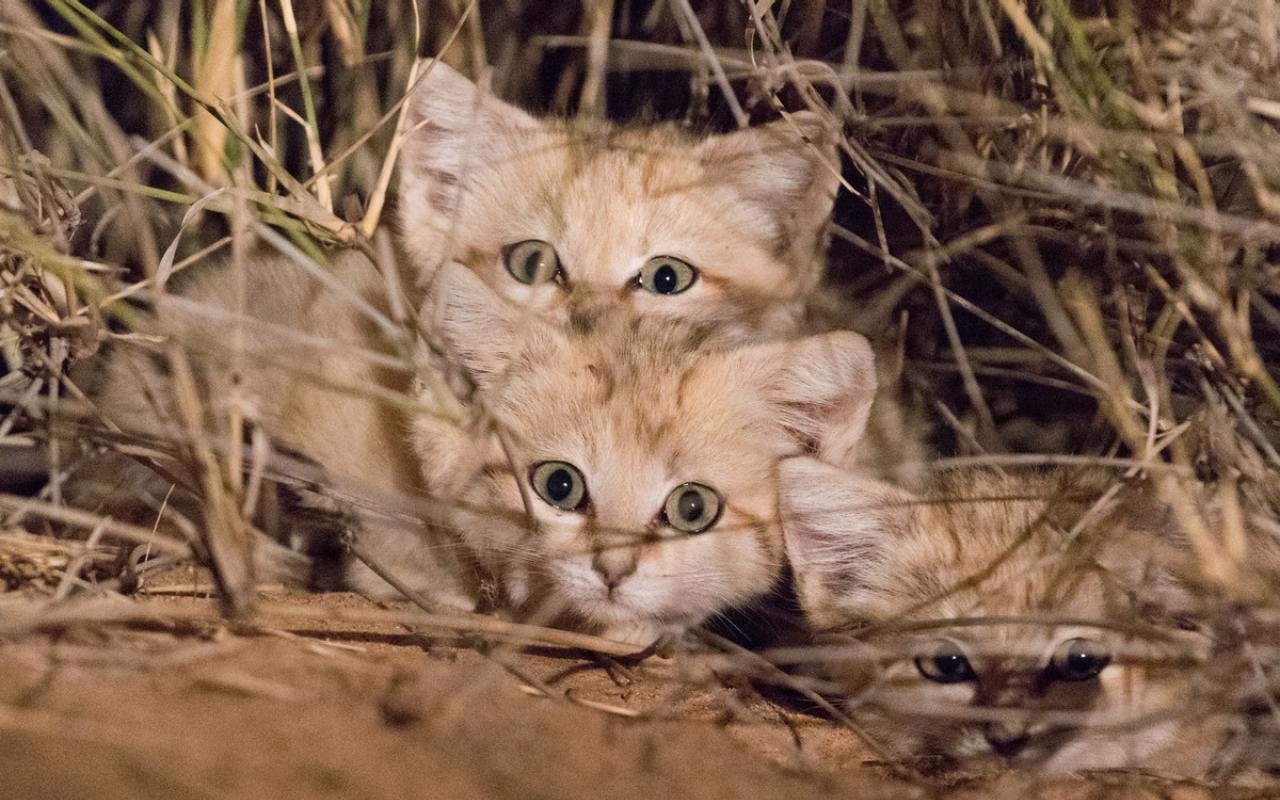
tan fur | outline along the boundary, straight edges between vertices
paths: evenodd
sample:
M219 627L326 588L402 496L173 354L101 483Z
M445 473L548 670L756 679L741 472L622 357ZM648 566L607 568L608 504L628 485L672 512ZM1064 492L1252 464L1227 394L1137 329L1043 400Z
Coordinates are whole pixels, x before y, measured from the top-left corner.
M356 507L363 538L397 551L414 587L453 605L471 606L447 541L439 541L424 526L397 516L422 493L416 463L408 443L409 421L376 392L408 395L411 372L373 363L359 352L390 356L393 344L350 298L355 297L385 312L385 278L361 255L348 252L333 265L334 288L321 283L311 272L283 257L249 259L244 266L244 309L237 308L236 274L229 262L202 270L175 295L162 299L155 329L161 348L121 342L113 349L95 399L105 419L125 430L181 443L188 438L175 401L175 391L167 369L164 346L176 345L192 364L203 409L205 434L216 446L225 447L230 405L238 392L245 422L266 432L275 447L293 451L319 464L322 480L340 494L364 500ZM145 489L149 472L126 459L111 457L91 470L79 484L81 502L114 504ZM237 328L242 338L240 356L233 356ZM381 583L370 574L365 584Z
M606 123L537 119L484 93L449 67L436 63L410 99L413 127L400 162L400 226L402 243L425 280L449 257L469 267L502 297L561 320L587 319L608 311L641 313L716 324L721 333L782 336L840 329L829 320L807 317L825 267L828 228L838 182L839 160L830 135L816 118L804 113L757 129L699 139L672 125L629 127ZM896 371L884 381L864 437L860 419L822 444L821 456L832 463L861 465L896 483L911 485L923 460L922 423L898 407ZM502 260L502 247L527 239L547 240L560 255L567 280L528 286L510 277ZM695 266L702 276L687 292L658 296L633 286L636 275L649 257L675 255Z
M909 489L917 488L924 479L929 450L925 442L929 424L916 398L908 395L902 382L900 357L895 348L885 344L873 342L877 374L877 391L864 426L834 429L822 444L819 457L827 463L856 470L897 486Z
M796 327L803 301L821 277L839 166L834 146L817 120L807 115L732 134L698 139L672 125L638 127L538 119L481 92L462 76L437 61L410 99L411 132L400 159L399 220L404 247L426 279L447 259L464 263L501 295L528 308L566 318L619 308L697 321L711 321L748 333L790 334ZM501 248L528 239L546 240L558 251L566 281L524 285L511 278L504 265ZM699 280L683 294L659 295L634 287L635 276L651 257L677 256L702 272Z
M515 605L536 609L544 604L614 635L645 642L661 631L695 624L716 612L769 591L781 569L783 552L777 516L775 470L780 458L805 451L833 420L864 419L875 385L870 351L862 337L847 332L731 349L701 326L613 313L592 317L589 325L560 328L529 316L499 299L470 271L448 264L437 280L435 317L449 351L475 378L483 406L506 436L507 451L489 433L463 434L426 416L417 421L417 441L430 491L456 500L453 525ZM559 511L530 493L531 529L520 492L536 462L565 460L583 471L592 505L582 512ZM657 520L671 489L692 480L715 488L728 504L720 523L703 533L683 536ZM634 570L612 591L603 583L599 560L622 559Z
M833 663L827 674L847 687L852 712L893 755L936 766L970 768L990 764L1027 764L1048 772L1135 766L1187 775L1203 774L1226 741L1225 719L1194 703L1196 670L1184 659L1204 653L1207 641L1170 623L1191 601L1177 576L1186 563L1167 513L1140 498L1116 504L1083 526L1077 525L1102 488L1097 479L1064 474L1007 476L978 470L938 478L922 497L806 459L794 459L782 465L782 501L787 547L802 604L812 625L833 641L856 642L861 659ZM1097 677L1080 681L1055 680L1047 666L1054 650L1077 636L1097 642L1112 658ZM977 677L951 684L926 680L914 659L934 653L942 641L961 649ZM967 626L946 621L982 617L1015 618ZM1161 625L1156 635L1139 635L1153 623Z

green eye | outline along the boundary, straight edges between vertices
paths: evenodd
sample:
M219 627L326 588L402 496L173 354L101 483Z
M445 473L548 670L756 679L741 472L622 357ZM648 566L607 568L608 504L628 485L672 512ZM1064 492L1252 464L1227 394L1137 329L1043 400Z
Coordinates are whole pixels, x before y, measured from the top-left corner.
M1052 676L1058 680L1072 682L1088 680L1097 677L1110 662L1111 656L1102 643L1084 638L1074 638L1063 643L1057 649L1052 657L1049 668Z
M662 295L678 294L687 290L697 281L699 273L696 268L685 262L670 256L660 256L652 259L642 268L636 279L637 285L647 291Z
M529 285L562 279L563 275L558 256L553 246L541 240L528 240L503 247L502 255L508 271L518 282Z
M586 505L588 500L585 481L581 472L574 466L566 462L556 461L547 461L533 466L530 473L530 482L534 490L540 498L553 507L567 511L581 511Z
M723 501L714 489L698 483L685 483L675 488L668 496L663 512L663 522L678 531L689 534L697 534L709 529L718 521L723 509Z
M926 678L935 682L947 684L974 680L976 675L968 659L957 646L949 642L941 642L932 655L916 657L915 663L918 670Z

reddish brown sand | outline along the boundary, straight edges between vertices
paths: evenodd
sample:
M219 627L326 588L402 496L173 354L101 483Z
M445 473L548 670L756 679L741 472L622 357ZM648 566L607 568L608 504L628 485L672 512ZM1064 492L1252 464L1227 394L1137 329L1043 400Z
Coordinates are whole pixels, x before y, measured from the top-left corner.
M672 679L677 667L668 661L622 670L566 655L498 650L487 653L427 639L402 628L320 625L302 634L268 629L236 634L213 620L179 625L73 627L0 644L0 797L9 798L473 798L714 798L901 797L1208 798L1206 789L1123 775L1104 779L1046 782L1018 774L942 785L905 780L864 762L868 754L852 734L827 720L760 697L748 688L694 687ZM336 594L289 596L289 602L342 607L368 606L362 599ZM193 606L192 598L159 596L143 601L160 607Z

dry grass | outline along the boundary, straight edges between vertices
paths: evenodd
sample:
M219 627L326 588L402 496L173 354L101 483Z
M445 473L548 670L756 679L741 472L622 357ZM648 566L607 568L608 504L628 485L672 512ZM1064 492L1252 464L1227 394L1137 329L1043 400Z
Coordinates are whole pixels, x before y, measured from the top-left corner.
M0 482L35 482L0 494L0 539L0 580L22 590L23 614L0 625L0 638L47 626L131 621L150 612L67 601L137 588L140 544L174 562L194 556L214 567L227 611L248 616L255 605L254 514L264 481L305 482L308 476L246 448L238 419L226 440L212 441L193 424L185 442L146 442L110 429L70 373L107 341L139 335L134 301L159 301L171 277L211 257L242 261L253 246L272 246L321 275L333 248L356 247L387 261L396 255L385 220L404 94L417 78L415 52L432 53L490 83L496 94L540 110L612 117L673 116L695 127L727 128L810 107L840 128L846 163L824 312L877 331L901 323L909 384L939 422L934 444L948 457L934 467L1068 461L1114 468L1118 477L1145 474L1189 534L1219 630L1233 634L1204 668L1232 691L1267 673L1279 643L1277 584L1256 579L1251 541L1280 540L1280 4L1273 0L1042 0L731 3L471 3L274 2L85 3L80 0L8 0L0 11L0 279ZM64 505L67 472L90 447L111 448L175 470L203 500L202 513L158 532ZM626 656L614 642L476 618L450 622L414 614L412 621L511 642L535 642ZM717 669L788 682L768 663L724 643ZM1224 514L1211 520L1190 500L1192 482L1207 482ZM410 314L394 310L375 319L408 343L415 330ZM200 399L188 388L183 416L200 420ZM49 436L54 419L77 431L72 439ZM79 534L88 544L15 532ZM409 349L392 366L413 370Z

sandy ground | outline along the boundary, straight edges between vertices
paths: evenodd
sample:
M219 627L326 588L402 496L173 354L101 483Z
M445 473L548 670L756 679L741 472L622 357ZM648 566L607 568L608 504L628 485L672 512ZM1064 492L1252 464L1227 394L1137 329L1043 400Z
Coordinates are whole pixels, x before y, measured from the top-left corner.
M867 761L869 754L850 731L794 705L762 697L748 687L692 686L673 678L679 666L666 661L623 667L559 652L490 648L488 652L432 639L397 626L313 625L311 630L280 631L265 617L256 630L233 633L212 617L193 622L67 628L0 643L0 798L593 798L1023 797L1086 798L1121 797L1193 800L1211 795L1206 789L1129 776L1045 783L1025 774L941 785L900 778ZM369 608L361 597L334 595L286 595L275 600L337 608ZM141 600L154 608L176 610L209 604L190 597L159 595Z

